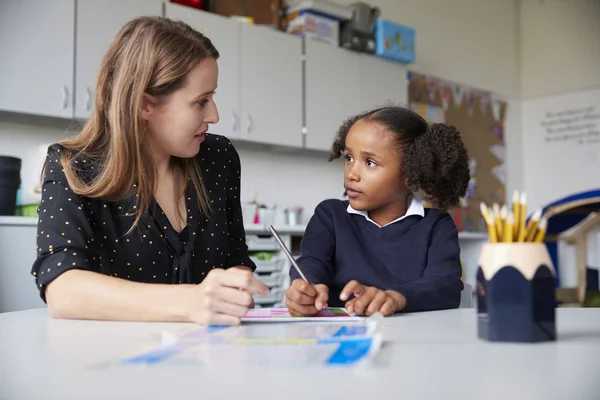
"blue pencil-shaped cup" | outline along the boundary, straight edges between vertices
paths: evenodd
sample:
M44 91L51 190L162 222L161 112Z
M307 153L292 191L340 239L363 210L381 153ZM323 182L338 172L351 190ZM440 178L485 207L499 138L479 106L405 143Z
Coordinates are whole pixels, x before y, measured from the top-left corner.
M478 336L483 340L502 342L539 342L556 340L555 307L555 272L546 246L542 243L488 243L483 246L480 256L477 274L477 302Z

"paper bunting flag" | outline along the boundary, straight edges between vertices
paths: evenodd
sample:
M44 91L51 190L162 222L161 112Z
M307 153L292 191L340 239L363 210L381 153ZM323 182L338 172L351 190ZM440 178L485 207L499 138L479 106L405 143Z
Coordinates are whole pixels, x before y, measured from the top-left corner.
M439 81L438 79L428 77L427 79L426 77L426 85L428 96L428 103L431 105L435 105L436 101L436 95L438 91Z
M502 104L502 101L494 95L492 95L491 102L491 106L493 115L495 120L498 121L500 120L500 116Z
M439 92L442 104L442 107L444 111L448 109L448 106L450 98L452 94L450 85L445 83L439 85Z
M463 96L463 90L462 86L453 83L452 88L452 94L454 101L455 106L458 107L462 104Z
M488 109L488 104L489 106L491 96L490 93L484 92L480 92L479 95L479 99L480 111L483 115L487 115Z
M469 90L466 95L467 103L467 108L468 114L471 116L473 114L477 93L475 90Z

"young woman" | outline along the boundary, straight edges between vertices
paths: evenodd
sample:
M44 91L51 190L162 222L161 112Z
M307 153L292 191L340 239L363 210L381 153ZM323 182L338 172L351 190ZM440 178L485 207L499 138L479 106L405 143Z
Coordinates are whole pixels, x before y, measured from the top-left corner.
M387 316L396 312L436 310L458 307L462 288L460 254L457 228L445 209L456 205L465 194L469 179L468 156L458 131L453 127L441 124L428 125L424 119L410 110L398 107L385 107L348 119L341 127L334 141L331 160L344 156L345 161L344 184L349 201L327 200L318 205L303 238L299 264L310 283L300 280L296 271L291 269L292 283L286 294L286 303L292 315L313 315L326 306L345 306L349 312L370 315L378 311ZM437 208L425 209L412 194L420 190L427 193Z
M184 23L158 17L141 17L126 24L114 38L101 64L96 90L96 108L78 136L50 146L43 174L42 198L39 210L37 259L31 269L42 297L47 303L52 316L62 318L150 321L192 321L203 324L237 324L253 304L252 294L268 294L268 288L253 277L254 263L248 258L240 204L240 161L236 150L226 138L207 133L209 126L218 122L219 116L213 98L217 85L219 54L209 39Z

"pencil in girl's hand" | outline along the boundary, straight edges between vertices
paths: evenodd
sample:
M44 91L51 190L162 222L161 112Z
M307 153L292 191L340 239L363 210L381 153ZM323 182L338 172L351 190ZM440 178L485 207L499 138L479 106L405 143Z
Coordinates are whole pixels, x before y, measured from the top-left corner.
M501 239L503 236L502 227L503 229L503 222L501 216L499 204L495 203L493 205L493 216L495 225L497 230L498 236Z
M513 192L512 203L513 212L514 220L513 236L516 240L519 236L520 216L520 203L519 192L520 191L516 190Z
M514 223L514 218L512 212L508 212L508 209L506 208L508 216L505 218L505 222L503 232L504 232L503 239L502 241L508 243L512 242L513 240L514 231L513 227Z
M527 209L527 197L525 192L522 192L520 198L520 206L519 225L519 229L518 242L524 242L526 237L526 231Z
M534 241L536 243L541 243L545 240L544 239L546 233L548 220L545 216L543 217L542 217L538 225L537 233L536 233Z
M538 226L539 223L542 215L542 211L543 210L539 209L535 211L530 220L526 230L525 241L526 242L533 242L535 239Z

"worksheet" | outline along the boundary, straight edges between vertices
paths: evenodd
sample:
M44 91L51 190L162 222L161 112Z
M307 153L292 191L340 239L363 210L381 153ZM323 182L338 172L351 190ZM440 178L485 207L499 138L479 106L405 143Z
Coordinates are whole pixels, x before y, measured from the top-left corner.
M162 344L143 353L120 360L118 364L124 366L141 365L145 367L167 365L172 367L193 365L204 367L229 369L234 368L259 367L294 368L321 366L331 366L346 367L368 362L379 352L382 342L382 335L378 327L380 323L365 318L361 323L336 323L328 322L292 324L244 324L233 327L202 327L179 334L164 331Z
M291 316L287 308L259 308L257 309L250 310L246 316L242 318L242 322L304 322L308 321L317 322L337 322L360 321L365 318L348 314L344 308L328 308L319 312L318 314L312 317L295 317Z

